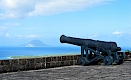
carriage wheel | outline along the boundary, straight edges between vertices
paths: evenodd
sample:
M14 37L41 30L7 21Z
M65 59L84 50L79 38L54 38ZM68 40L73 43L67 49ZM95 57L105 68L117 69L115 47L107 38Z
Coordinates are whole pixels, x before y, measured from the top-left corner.
M106 56L103 61L105 65L111 65L113 63L113 59L112 56Z
M78 61L79 64L84 66L90 63L89 62L85 57L80 57Z

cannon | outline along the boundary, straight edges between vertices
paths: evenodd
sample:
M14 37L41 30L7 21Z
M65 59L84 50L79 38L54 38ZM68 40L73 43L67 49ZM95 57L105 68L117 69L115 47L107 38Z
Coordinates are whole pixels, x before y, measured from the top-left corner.
M97 62L101 61L106 65L110 65L114 63L118 64L122 64L124 61L125 57L124 53L118 51L121 51L121 47L118 47L116 43L117 42L109 42L96 40L90 39L86 39L71 37L63 35L61 35L60 40L61 43L66 43L76 45L81 47L81 56L78 60L78 62L79 64L85 66L83 65L88 65L94 63L99 63Z

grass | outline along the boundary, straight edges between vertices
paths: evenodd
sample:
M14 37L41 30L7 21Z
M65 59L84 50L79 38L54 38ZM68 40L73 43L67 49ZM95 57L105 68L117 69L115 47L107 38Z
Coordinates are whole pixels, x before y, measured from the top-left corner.
M57 56L61 56L74 55L78 55L80 53L70 53L66 54L59 54L47 55L34 56L29 55L25 56L12 56L9 58L14 59L18 59L31 58L35 58L48 57Z

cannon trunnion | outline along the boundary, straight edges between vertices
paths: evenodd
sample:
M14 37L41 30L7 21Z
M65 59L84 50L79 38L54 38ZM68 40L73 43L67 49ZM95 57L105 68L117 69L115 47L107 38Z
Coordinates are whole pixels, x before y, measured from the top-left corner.
M120 53L120 52L119 53L118 55L118 51L120 51L121 51L121 49L119 46L118 48L116 42L108 42L96 40L88 39L84 39L71 37L63 35L60 38L60 42L62 43L66 43L76 45L81 47L81 56L78 61L79 64L82 65L87 65L100 62L101 60L105 65L109 65L113 63L120 64L122 64L124 61L124 57L125 59L124 53Z

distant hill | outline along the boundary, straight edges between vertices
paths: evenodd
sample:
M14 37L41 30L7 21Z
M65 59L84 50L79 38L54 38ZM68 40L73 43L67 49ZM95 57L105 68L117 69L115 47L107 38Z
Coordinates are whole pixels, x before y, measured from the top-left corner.
M40 47L49 46L45 44L41 41L39 40L32 40L32 41L26 44L21 45L19 46L26 47Z

